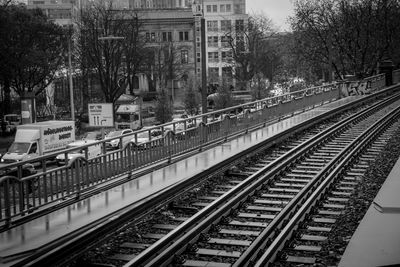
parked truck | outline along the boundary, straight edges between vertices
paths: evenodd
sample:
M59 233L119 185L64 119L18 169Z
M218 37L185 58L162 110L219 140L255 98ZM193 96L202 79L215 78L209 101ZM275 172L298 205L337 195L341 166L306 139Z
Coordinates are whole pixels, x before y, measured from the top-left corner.
M1 162L6 164L25 160L33 159L48 153L63 149L67 147L67 145L75 141L75 126L73 121L44 121L39 123L26 124L17 126L17 129L14 141L8 150L6 154L3 155Z

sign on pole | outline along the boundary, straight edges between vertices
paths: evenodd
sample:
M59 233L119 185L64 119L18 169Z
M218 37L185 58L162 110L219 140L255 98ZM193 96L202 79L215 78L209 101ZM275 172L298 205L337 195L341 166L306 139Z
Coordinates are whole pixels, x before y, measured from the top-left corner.
M88 104L89 125L95 127L114 127L113 114L113 104L109 103L96 103L92 104Z

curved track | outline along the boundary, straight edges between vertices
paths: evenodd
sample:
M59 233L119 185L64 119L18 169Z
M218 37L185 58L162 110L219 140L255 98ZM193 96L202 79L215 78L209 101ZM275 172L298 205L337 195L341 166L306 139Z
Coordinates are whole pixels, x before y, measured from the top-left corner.
M268 165L268 172L257 178L253 174L242 183L243 187L235 191L235 196L220 203L217 209L201 222L194 223L192 228L157 256L153 258L156 248L161 249L160 241L148 249L148 254L142 253L125 266L138 266L142 265L155 266L171 265L202 266L243 266L251 262L263 266L271 261L301 220L313 206L334 180L359 154L368 145L395 119L399 116L399 110L394 108L398 107L400 102L397 101L374 113L370 111L345 122L341 122L289 152L282 157ZM334 197L321 211L322 215L331 213L334 208L332 202L339 201L341 196L348 196L350 189L345 186L340 186L329 191ZM320 223L330 223L333 219L325 217L316 217L313 222ZM313 226L313 231L324 231L323 227ZM255 261L261 253L261 262ZM307 238L320 238L312 236Z
M284 232L286 226L294 228L299 222L291 223L290 219L296 217L298 212L312 207L303 208L303 203L309 203L315 189L325 191L326 178L344 161L350 162L344 155L350 155L360 142L369 141L369 131L378 127L381 123L373 123L399 105L399 101L392 98L352 116L345 115L332 120L327 124L320 125L305 133L296 136L273 149L261 153L240 163L234 162L219 172L217 176L210 178L197 187L192 187L185 196L172 202L156 216L134 228L137 237L121 245L121 252L109 257L115 261L130 262L125 266L140 266L144 265L155 266L169 265L206 266L206 264L219 266L244 265L248 262L264 264L263 258L274 259L286 240L280 241L280 235L290 236L291 232ZM346 195L346 186L341 186L326 204L321 214L326 216L335 214L334 207L340 201L338 196ZM51 261L51 252L33 261L33 265ZM329 221L330 218L321 217L320 222ZM277 247L272 249L274 242L278 243ZM272 250L271 254L267 254L267 248ZM310 234L305 235L309 238L315 238ZM84 236L80 236L79 240L84 240ZM77 251L83 248L75 247Z

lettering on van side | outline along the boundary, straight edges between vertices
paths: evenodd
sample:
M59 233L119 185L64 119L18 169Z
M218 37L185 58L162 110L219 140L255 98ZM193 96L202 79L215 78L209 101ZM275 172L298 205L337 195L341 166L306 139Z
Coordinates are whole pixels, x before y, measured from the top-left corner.
M71 137L71 133L68 133L64 134L60 134L59 136L59 140L66 139L70 138Z
M46 129L48 130L44 130L44 135L49 135L65 132L74 130L72 129L74 128L70 125L71 126L66 126L52 129L50 128Z

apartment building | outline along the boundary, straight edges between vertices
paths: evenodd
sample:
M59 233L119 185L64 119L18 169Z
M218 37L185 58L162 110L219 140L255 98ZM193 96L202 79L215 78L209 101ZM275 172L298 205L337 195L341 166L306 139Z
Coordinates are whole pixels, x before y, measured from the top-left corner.
M129 0L129 3L130 9L160 9L179 8L190 8L192 4L193 0Z
M65 27L72 24L77 18L79 14L80 1L76 0L27 0L27 8L30 9L38 8L42 9L45 14L52 20L57 24Z
M191 8L145 9L132 9L137 12L138 18L143 25L141 30L146 39L146 46L153 49L154 65L151 70L145 70L145 72L137 75L139 79L137 90L152 92L157 91L162 88L168 89L172 100L182 100L185 87L191 78L195 77L196 66L195 55L195 42L194 21ZM167 73L172 71L174 73Z
M245 11L245 0L202 0L203 12L206 23L206 48L208 85L220 85L224 84L230 86L232 85L235 89L239 89L233 77L234 63L232 59L232 49L229 40L229 36L234 35L236 30L243 30L248 20L248 16Z

